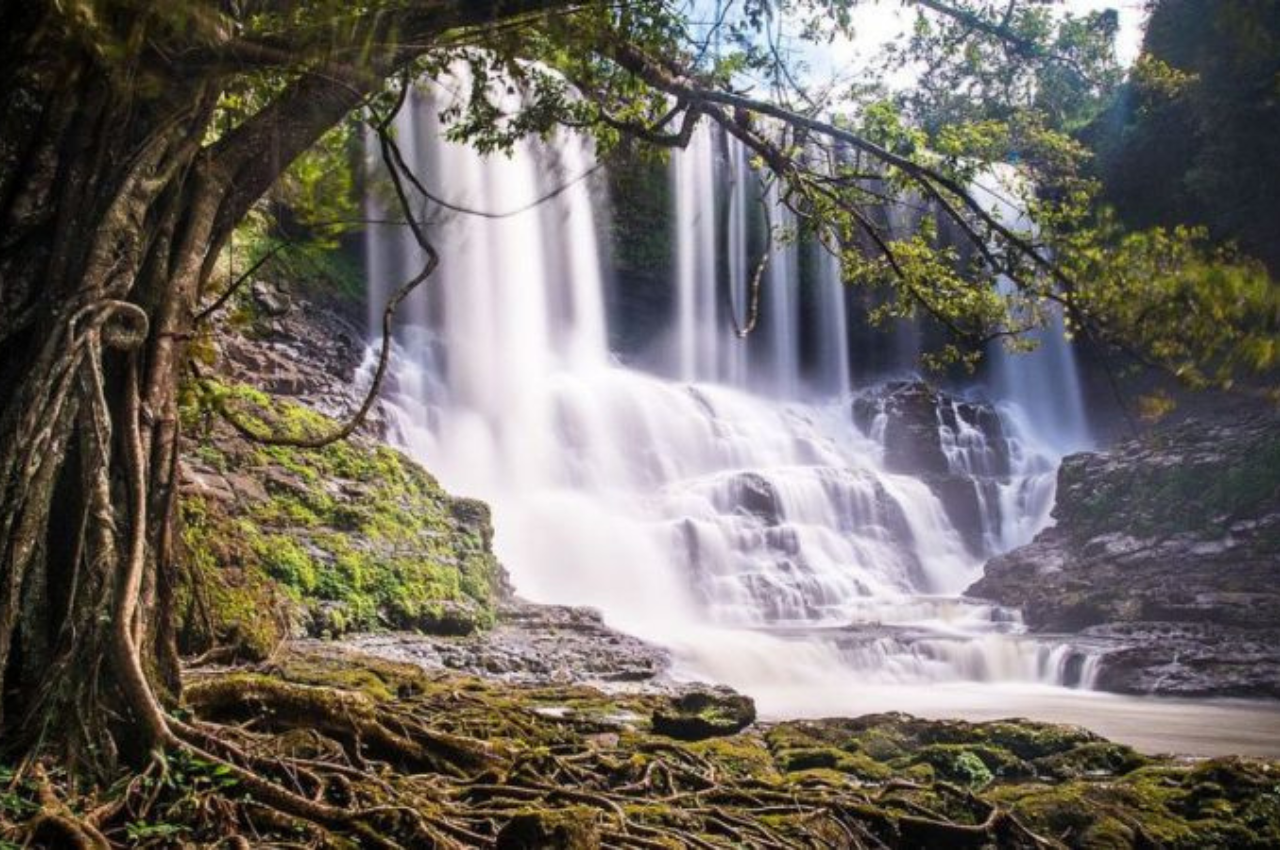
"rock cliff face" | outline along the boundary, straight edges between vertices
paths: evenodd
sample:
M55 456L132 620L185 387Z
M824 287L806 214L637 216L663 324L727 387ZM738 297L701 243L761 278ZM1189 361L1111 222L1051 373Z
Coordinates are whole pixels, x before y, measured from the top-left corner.
M991 560L968 594L1021 608L1027 623L1038 631L1083 633L1107 647L1097 683L1107 690L1180 694L1280 695L1280 417L1259 413L1229 423L1190 422L1119 444L1105 454L1077 454L1066 459L1059 472L1055 524L1026 546Z

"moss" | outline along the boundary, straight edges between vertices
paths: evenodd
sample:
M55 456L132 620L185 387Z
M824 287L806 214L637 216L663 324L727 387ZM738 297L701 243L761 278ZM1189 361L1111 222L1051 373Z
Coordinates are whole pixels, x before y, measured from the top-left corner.
M1116 516L1123 516L1126 531L1144 536L1192 530L1212 534L1222 531L1222 524L1252 513L1271 502L1280 485L1280 438L1263 432L1253 438L1181 463L1136 462L1128 464L1124 475L1092 475L1090 468L1064 465L1064 489L1089 493L1077 501L1067 524L1085 534L1114 527ZM1180 439L1195 439L1193 432L1190 436L1158 435L1147 438L1158 451L1162 442L1177 444ZM1090 475L1087 485L1078 479L1079 475Z
M188 496L181 503L182 533L186 580L179 585L177 609L180 613L180 641L186 652L202 651L216 645L229 648L235 656L255 661L266 659L287 636L289 621L287 601L279 591L279 584L269 579L263 570L252 567L255 556L246 537L230 532L231 525L218 506L198 497Z
M1098 847L1130 846L1135 843L1176 848L1262 848L1280 845L1280 797L1274 765L1242 759L1216 759L1191 768L1171 763L1153 764L1133 770L1117 780L1075 780L1056 785L1010 785L997 788L992 796L1008 805L1033 828L1049 834L1070 836L1071 846ZM1141 831L1141 840L1123 844L1126 837Z
M757 734L743 733L737 735L710 739L681 746L689 751L722 766L729 776L766 780L776 779L779 775L775 762L764 742Z
M1078 746L1070 750L1037 759L1033 764L1037 773L1057 779L1068 779L1091 775L1122 775L1150 763L1149 759L1127 746L1110 742L1100 741Z
M188 410L192 423L205 423L200 450L207 459L216 455L227 474L258 482L257 497L216 504L192 499L183 512L194 530L186 535L190 558L201 566L191 574L206 582L221 569L236 581L218 581L220 585L274 586L293 609L283 620L306 625L317 636L383 627L443 629L457 632L492 626L496 601L504 587L502 570L491 551L487 509L469 500L453 500L429 474L394 450L353 437L316 450L253 445ZM226 405L251 428L301 437L330 432L335 423L304 406L271 399L253 388L203 381L192 404ZM212 621L240 619L248 601L219 591L216 606L236 609L212 613ZM207 633L228 631L226 626L202 630ZM255 640L257 656L267 640Z
M496 839L496 847L500 850L592 850L600 846L599 814L591 808L576 806L558 809L532 808L515 814L499 832Z
M995 775L1026 775L1017 767L1022 763L1004 751L995 748L979 746L971 748L959 745L928 745L912 755L894 762L895 766L904 768L913 765L926 764L932 767L936 778L956 783L966 787L980 788L991 782Z

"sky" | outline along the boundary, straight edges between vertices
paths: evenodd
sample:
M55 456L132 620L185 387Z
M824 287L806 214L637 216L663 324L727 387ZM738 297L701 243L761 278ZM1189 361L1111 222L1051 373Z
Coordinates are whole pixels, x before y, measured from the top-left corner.
M842 77L855 74L858 68L869 62L888 41L909 29L916 13L915 9L899 0L873 0L857 5L853 14L854 25L858 35L854 41L831 45L826 56L813 62L815 72L819 65L826 64L826 70ZM1146 16L1146 0L1067 0L1056 7L1077 14L1115 9L1119 16L1120 30L1117 41L1117 55L1124 65L1132 63L1139 53ZM901 87L911 82L909 71L889 82L895 87Z

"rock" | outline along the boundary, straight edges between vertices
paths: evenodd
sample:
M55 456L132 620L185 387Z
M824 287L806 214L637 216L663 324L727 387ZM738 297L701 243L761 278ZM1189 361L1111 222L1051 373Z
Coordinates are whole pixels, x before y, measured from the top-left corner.
M890 471L921 477L940 500L950 520L975 555L986 555L988 524L999 522L1000 501L997 495L997 485L1008 481L1012 471L1009 436L995 407L954 397L922 382L894 382L873 389L854 399L852 408L854 423L866 434L880 436L884 451L884 466ZM984 520L984 507L992 516Z
M491 546L493 533L490 510L487 504L479 500L459 497L455 497L450 506L451 513L461 528L476 533L486 547Z
M1082 453L1065 458L1059 471L1055 523L1026 546L992 559L967 594L1022 609L1025 622L1036 631L1081 632L1110 642L1096 679L1099 687L1136 693L1280 695L1280 510L1280 427L1270 412L1225 423L1187 422L1118 444L1106 453Z
M734 476L728 486L728 498L731 504L723 506L731 510L735 509L758 518L767 526L779 526L784 518L780 498L773 484L757 473L745 472Z
M422 609L411 614L392 614L390 618L394 626L420 632L427 635L450 636L465 636L473 634L479 630L482 613L478 605L469 600L443 600L426 605Z
M219 473L196 463L184 461L180 469L180 488L184 495L219 502L233 502L236 495L227 479Z
M971 551L982 553L984 549L985 526L982 507L984 502L989 505L998 504L998 495L995 480L955 475L927 477L925 481L941 503L951 523L965 540Z
M496 850L595 850L602 845L596 810L584 806L558 809L542 809L526 811L516 815L499 830L496 839Z
M657 733L681 740L692 741L735 734L756 721L756 710L752 699L726 688L703 688L699 687L672 699L669 703L654 710L652 717L652 728Z
M312 637L331 639L342 637L351 630L355 620L348 604L335 601L319 601L309 606L306 627L307 634Z
M251 293L255 304L267 315L273 317L283 316L288 313L292 305L288 296L280 291L273 285L265 281L257 280L251 284Z
M257 477L247 474L234 472L226 474L225 479L238 498L252 502L262 502L268 500L268 492L262 481Z
M432 669L441 668L496 677L515 684L543 684L554 681L643 684L658 681L670 663L666 651L606 627L599 613L587 608L536 605L512 599L498 610L498 623L491 629L464 635L431 635L415 633L361 636L347 641L352 647L388 659L411 662Z
M903 473L945 475L949 473L949 466L939 438L938 394L926 385L918 382L898 382L889 384L870 395L861 396L853 401L854 422L866 433L871 433L876 417L884 415L884 464L890 471Z
M1280 698L1280 628L1236 628L1209 623L1136 622L1111 624L1089 628L1082 634L1109 642L1117 647L1102 655L1095 683L1100 689L1131 694L1156 694L1187 697L1227 696Z

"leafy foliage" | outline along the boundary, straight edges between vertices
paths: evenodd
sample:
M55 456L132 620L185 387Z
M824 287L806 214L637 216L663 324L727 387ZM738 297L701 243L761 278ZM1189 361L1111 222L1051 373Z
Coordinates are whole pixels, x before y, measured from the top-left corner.
M1280 153L1275 142L1280 133L1280 7L1273 3L1244 0L1161 0L1153 5L1142 57L1109 109L1082 134L1099 154L1096 169L1106 184L1106 196L1131 227L1202 225L1218 240L1235 240L1246 251L1266 261L1273 272L1280 268L1280 219L1274 200L1280 192Z

